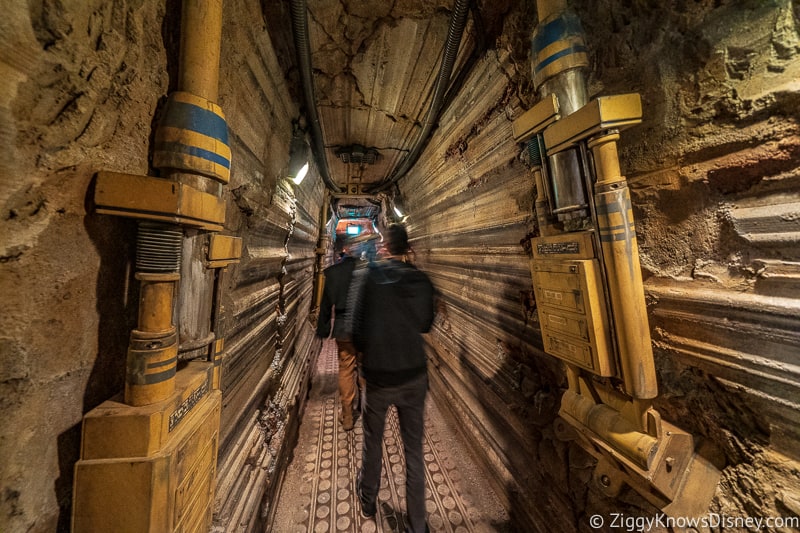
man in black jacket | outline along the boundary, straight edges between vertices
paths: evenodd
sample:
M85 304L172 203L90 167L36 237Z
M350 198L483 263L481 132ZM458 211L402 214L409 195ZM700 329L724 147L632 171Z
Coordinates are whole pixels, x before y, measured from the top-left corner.
M327 338L331 331L331 321L333 308L333 336L336 340L338 353L339 371L339 391L342 408L341 420L343 428L348 432L354 428L354 407L357 403L358 393L356 352L350 334L345 329L346 305L348 290L357 260L349 254L349 247L345 246L343 250L345 254L340 262L327 268L324 272L325 278L322 300L320 306L317 327L317 335L323 338Z
M364 278L353 336L356 347L362 354L361 373L366 382L366 397L363 418L364 431L362 465L359 475L358 490L362 513L367 518L375 515L381 472L381 454L386 412L392 404L397 409L406 461L406 495L409 531L415 533L426 532L425 477L422 444L425 400L428 386L425 351L421 334L430 331L434 316L434 288L427 275L403 260L409 248L407 232L403 226L394 224L388 227L385 234L388 258L369 266Z

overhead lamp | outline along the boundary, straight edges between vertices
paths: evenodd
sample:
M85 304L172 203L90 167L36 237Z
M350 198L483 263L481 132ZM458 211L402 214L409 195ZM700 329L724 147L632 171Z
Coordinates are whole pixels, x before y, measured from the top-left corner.
M404 214L405 207L401 197L399 191L391 198L391 206L393 211L397 218L397 222L405 222L408 215Z
M305 140L305 134L296 121L293 128L293 135L290 147L289 177L297 186L301 183L307 174L310 167L309 154L309 147Z
M309 163L307 160L300 169L292 179L293 182L298 185L300 184L306 175L309 169Z

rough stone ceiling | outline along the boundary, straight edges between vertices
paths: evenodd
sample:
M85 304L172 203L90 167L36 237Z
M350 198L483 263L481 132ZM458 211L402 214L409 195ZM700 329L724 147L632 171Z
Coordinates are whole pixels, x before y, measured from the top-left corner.
M316 103L330 179L344 191L355 191L354 185L373 186L390 176L418 140L430 107L455 0L307 0L308 31ZM451 78L455 78L477 46L493 42L511 2L504 0L493 2L475 2L468 17ZM304 102L290 22L290 0L273 1L263 0L265 20L288 79L299 102Z

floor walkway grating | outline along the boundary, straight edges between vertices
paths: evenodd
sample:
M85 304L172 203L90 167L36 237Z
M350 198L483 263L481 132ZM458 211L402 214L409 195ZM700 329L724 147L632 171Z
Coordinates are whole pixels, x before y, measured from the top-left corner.
M361 464L362 428L359 418L353 431L345 432L338 421L337 360L335 341L325 340L318 362L298 441L278 498L272 530L277 533L328 532L396 533L405 531L405 468L398 420L394 409L389 411L384 438L383 468L377 517L368 519L362 518L356 495L356 475ZM508 516L457 435L444 419L429 395L426 407L425 433L423 442L426 467L426 502L430 531L461 533L507 531Z

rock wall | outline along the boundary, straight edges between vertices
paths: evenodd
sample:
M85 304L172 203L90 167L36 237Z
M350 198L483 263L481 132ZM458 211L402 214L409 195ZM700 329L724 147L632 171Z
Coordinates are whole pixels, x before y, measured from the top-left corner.
M128 336L136 321L138 292L131 265L135 224L130 220L98 215L87 208L93 176L99 169L146 175L148 168L148 139L153 115L169 83L159 29L165 8L157 3L92 1L77 3L44 2L12 3L2 27L3 105L2 210L0 286L5 302L1 320L0 409L4 425L0 442L1 528L5 531L68 531L74 466L79 454L81 416L122 389ZM135 17L126 12L138 9Z
M69 531L73 470L79 456L81 416L122 390L129 333L136 324L139 283L132 277L136 223L131 219L96 214L92 207L94 174L102 170L157 176L149 161L153 128L165 96L176 86L181 2L134 1L45 2L13 3L0 28L0 64L4 77L0 107L2 144L0 284L5 303L0 319L0 415L4 421L0 445L0 531L42 532ZM231 179L223 193L226 203L225 234L243 237L243 257L222 274L222 313L226 352L223 371L223 403L214 527L219 531L255 528L269 516L269 502L295 437L310 367L320 347L308 322L323 188L315 169L299 187L286 181L293 119L300 116L266 34L260 3L254 0L225 1L219 101L228 121L233 159Z
M660 389L657 407L665 419L715 444L728 462L708 512L731 517L798 517L797 415L800 384L796 355L798 351L798 164L798 7L790 1L744 2L728 5L717 2L630 3L613 1L573 2L585 28L590 56L590 97L639 91L643 98L644 123L622 134L620 161L632 191ZM445 401L506 494L512 514L533 530L589 531L591 514L653 517L658 512L629 489L616 501L605 498L589 482L593 460L577 447L555 440L551 424L565 380L557 362L542 352L540 334L529 298L528 256L520 241L532 232L532 180L511 137L510 122L537 101L529 76L529 36L536 19L534 2L521 2L507 13L498 48L484 58L442 120L435 137L416 168L401 184L417 257L442 292L445 311L429 340L435 378L434 394Z

